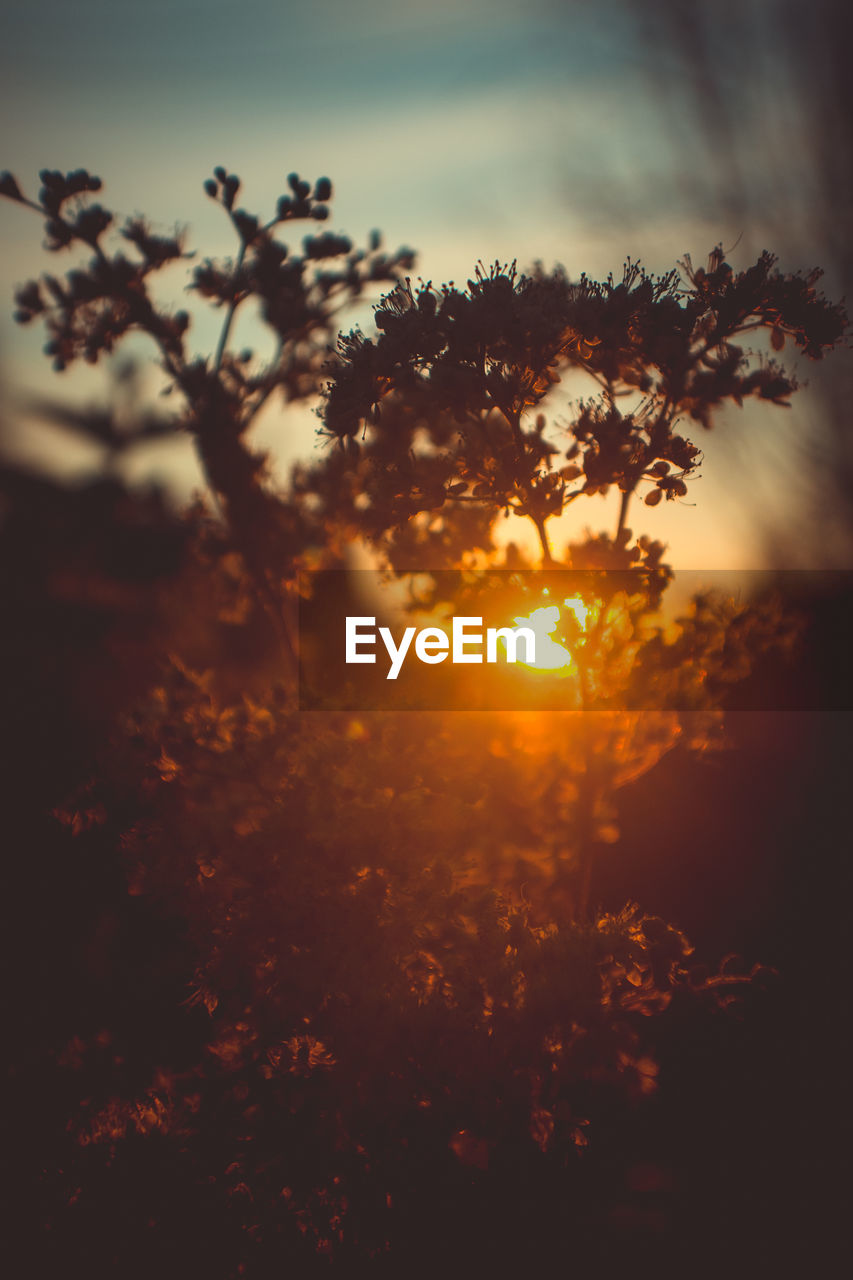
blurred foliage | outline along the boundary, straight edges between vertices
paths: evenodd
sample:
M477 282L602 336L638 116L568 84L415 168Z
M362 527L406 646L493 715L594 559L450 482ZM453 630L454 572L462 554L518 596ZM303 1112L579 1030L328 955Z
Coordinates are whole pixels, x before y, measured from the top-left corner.
M4 598L14 602L6 635L9 833L19 845L20 901L42 900L35 939L25 912L17 944L48 958L21 987L14 1086L40 1110L12 1123L22 1163L41 1185L22 1211L52 1261L83 1256L96 1274L308 1275L335 1266L466 1265L577 1258L602 1229L637 1235L609 1203L613 1162L624 1172L658 1084L660 1040L701 1023L709 1043L726 1040L773 981L766 969L696 967L682 931L633 904L607 912L591 901L591 866L619 840L618 791L680 741L704 749L719 738L718 692L788 634L773 611L700 597L670 634L653 619L670 579L661 547L626 526L631 498L679 500L701 459L683 423L708 429L720 404L754 396L785 405L797 384L779 363L752 357L741 336L759 328L817 358L840 342L847 316L816 291L817 272L783 276L768 253L737 274L715 250L707 267L652 278L630 262L620 282L482 267L464 290L411 284L412 253L383 254L378 235L361 251L340 235L309 234L295 254L277 236L282 223L326 219L332 184L294 176L268 221L236 207L239 179L219 168L204 187L232 221L239 246L234 260L194 265L191 286L224 312L220 343L208 359L187 352L188 315L154 303L150 278L188 256L181 236L162 236L137 217L115 230L114 215L89 199L101 183L86 172L45 172L35 201L6 173L0 191L44 216L49 251L85 246L87 263L18 291L18 319L44 321L55 367L103 358L134 330L152 338L169 382L174 412L65 419L119 451L171 430L193 436L216 505L174 514L155 493L132 494L110 476L72 493L7 469L3 476ZM494 521L506 509L533 522L544 568L641 569L643 590L609 597L603 576L583 634L562 632L578 656L584 711L556 714L300 713L296 707L294 622L300 569L343 566L357 540L389 571L523 567L523 552L493 546ZM277 492L250 442L250 427L269 398L319 399L328 453ZM575 499L611 489L619 494L618 524L555 557L548 526ZM233 318L254 301L274 337L271 361L230 350ZM595 390L564 423L546 421L549 391L570 368L587 372ZM394 285L376 307L376 335L336 335L341 311L378 281ZM621 710L626 680L648 681L664 708L654 715Z

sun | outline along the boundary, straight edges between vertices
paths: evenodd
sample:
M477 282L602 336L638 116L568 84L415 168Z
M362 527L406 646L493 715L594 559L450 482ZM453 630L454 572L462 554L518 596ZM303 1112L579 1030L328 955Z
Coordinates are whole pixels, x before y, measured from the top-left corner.
M546 604L534 610L528 616L514 617L515 625L530 627L535 635L536 660L532 663L522 663L531 670L567 675L578 669L570 650L551 637L560 622L561 606L556 604ZM581 631L585 630L590 610L579 595L564 599L562 607L572 612Z

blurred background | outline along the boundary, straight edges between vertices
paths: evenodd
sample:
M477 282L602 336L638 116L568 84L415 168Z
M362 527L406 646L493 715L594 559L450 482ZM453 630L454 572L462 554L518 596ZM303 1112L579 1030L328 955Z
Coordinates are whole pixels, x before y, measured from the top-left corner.
M418 251L418 273L436 283L469 278L478 259L564 264L571 275L618 273L627 254L662 272L688 252L697 266L719 242L741 270L765 247L778 253L782 270L823 266L828 297L848 293L851 270L851 87L847 68L851 17L841 0L799 5L790 0L602 0L594 5L563 0L436 0L428 6L389 0L314 0L310 5L252 0L236 7L224 0L79 0L34 0L9 7L0 66L6 137L2 161L31 192L40 168L85 166L105 179L107 204L122 214L144 212L164 227L189 225L191 243L203 256L233 253L230 227L200 187L216 163L240 173L247 208L270 208L292 169L312 178L326 172L336 183L332 225L360 242L376 226L392 248L406 242ZM853 388L850 356L842 351L824 366L801 362L810 384L786 411L770 407L726 416L710 439L695 429L707 457L695 508L675 503L644 513L644 530L672 544L675 565L704 568L849 566L853 552L853 454L845 416ZM39 334L11 323L12 287L48 267L36 221L24 208L5 206L0 276L0 375L4 389L0 447L5 458L76 481L87 478L103 462L98 446L55 426L47 400L89 406L105 396L102 370L74 369L57 379L41 352ZM181 500L201 484L189 441L153 445L126 464L130 481L157 479ZM271 405L258 433L280 468L317 448L312 412ZM193 335L199 352L212 349L219 317L199 311ZM174 302L187 283L179 266L162 285Z

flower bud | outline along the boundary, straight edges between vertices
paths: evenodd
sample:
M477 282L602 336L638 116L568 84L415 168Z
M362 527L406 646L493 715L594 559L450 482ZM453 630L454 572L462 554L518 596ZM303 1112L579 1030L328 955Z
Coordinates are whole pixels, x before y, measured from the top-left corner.
M19 201L23 201L23 196L15 178L9 171L3 171L0 175L0 195L4 196L13 200Z

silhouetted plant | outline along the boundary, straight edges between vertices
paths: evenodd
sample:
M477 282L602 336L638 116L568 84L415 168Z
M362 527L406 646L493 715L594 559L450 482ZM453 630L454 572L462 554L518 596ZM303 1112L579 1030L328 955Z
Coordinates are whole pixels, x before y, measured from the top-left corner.
M679 929L631 904L619 912L598 910L589 890L593 859L618 839L617 789L655 763L678 738L710 742L718 691L779 636L775 615L706 596L696 600L673 637L652 619L670 578L661 544L632 534L626 516L635 493L649 505L683 497L701 457L679 424L688 418L707 430L719 405L753 396L785 404L797 383L775 360L751 356L739 339L759 328L816 359L840 341L847 316L816 293L817 274L781 275L769 254L737 275L715 250L706 269L652 277L630 262L620 283L510 268L479 269L465 290L411 284L412 253L383 254L377 235L359 252L344 235L310 234L294 254L275 235L283 222L327 219L331 185L294 176L269 221L235 208L240 181L220 168L204 187L231 219L239 246L234 261L196 264L191 287L225 313L216 352L204 358L188 351L189 315L158 306L149 290L154 272L187 258L184 236L162 236L137 217L118 229L123 244L110 248L114 215L87 199L101 184L85 172L45 172L35 202L4 174L0 192L44 216L50 252L84 245L88 264L18 291L18 319L44 321L56 368L108 355L133 330L150 335L178 405L170 427L192 434L220 512L186 512L176 562L160 566L156 614L139 671L92 750L87 774L57 785L52 814L82 850L105 847L126 878L121 910L139 898L175 945L158 1009L170 1029L151 1046L111 1007L44 1051L65 1083L69 1131L55 1136L61 1175L39 1218L62 1241L106 1231L100 1269L154 1266L150 1233L181 1233L168 1199L184 1206L193 1231L218 1242L206 1264L224 1275L271 1275L289 1262L307 1275L317 1253L339 1261L444 1257L431 1228L468 1232L467 1259L525 1255L529 1231L558 1259L576 1257L589 1198L583 1161L612 1114L630 1118L656 1088L655 1015L705 1017L715 1027L757 996L769 975L692 970L690 945ZM628 591L595 579L586 627L560 622L579 667L579 708L606 707L588 716L300 713L294 707L292 612L300 569L341 565L356 538L392 571L460 570L456 600L488 583L464 578L463 569L523 567L524 551L494 547L494 524L507 511L535 526L542 569L641 570L640 587ZM327 455L277 488L246 436L267 400L321 397ZM554 554L552 524L577 497L619 492L616 527ZM395 284L376 309L376 336L353 331L330 352L342 309L378 281ZM275 342L269 362L231 351L234 315L255 303ZM549 427L548 395L564 372L584 371L598 390ZM624 712L630 681L655 689L661 708L689 705L701 717ZM127 438L106 417L97 430L110 445L170 429L144 413ZM131 1224L121 1241L102 1226L115 1209Z

